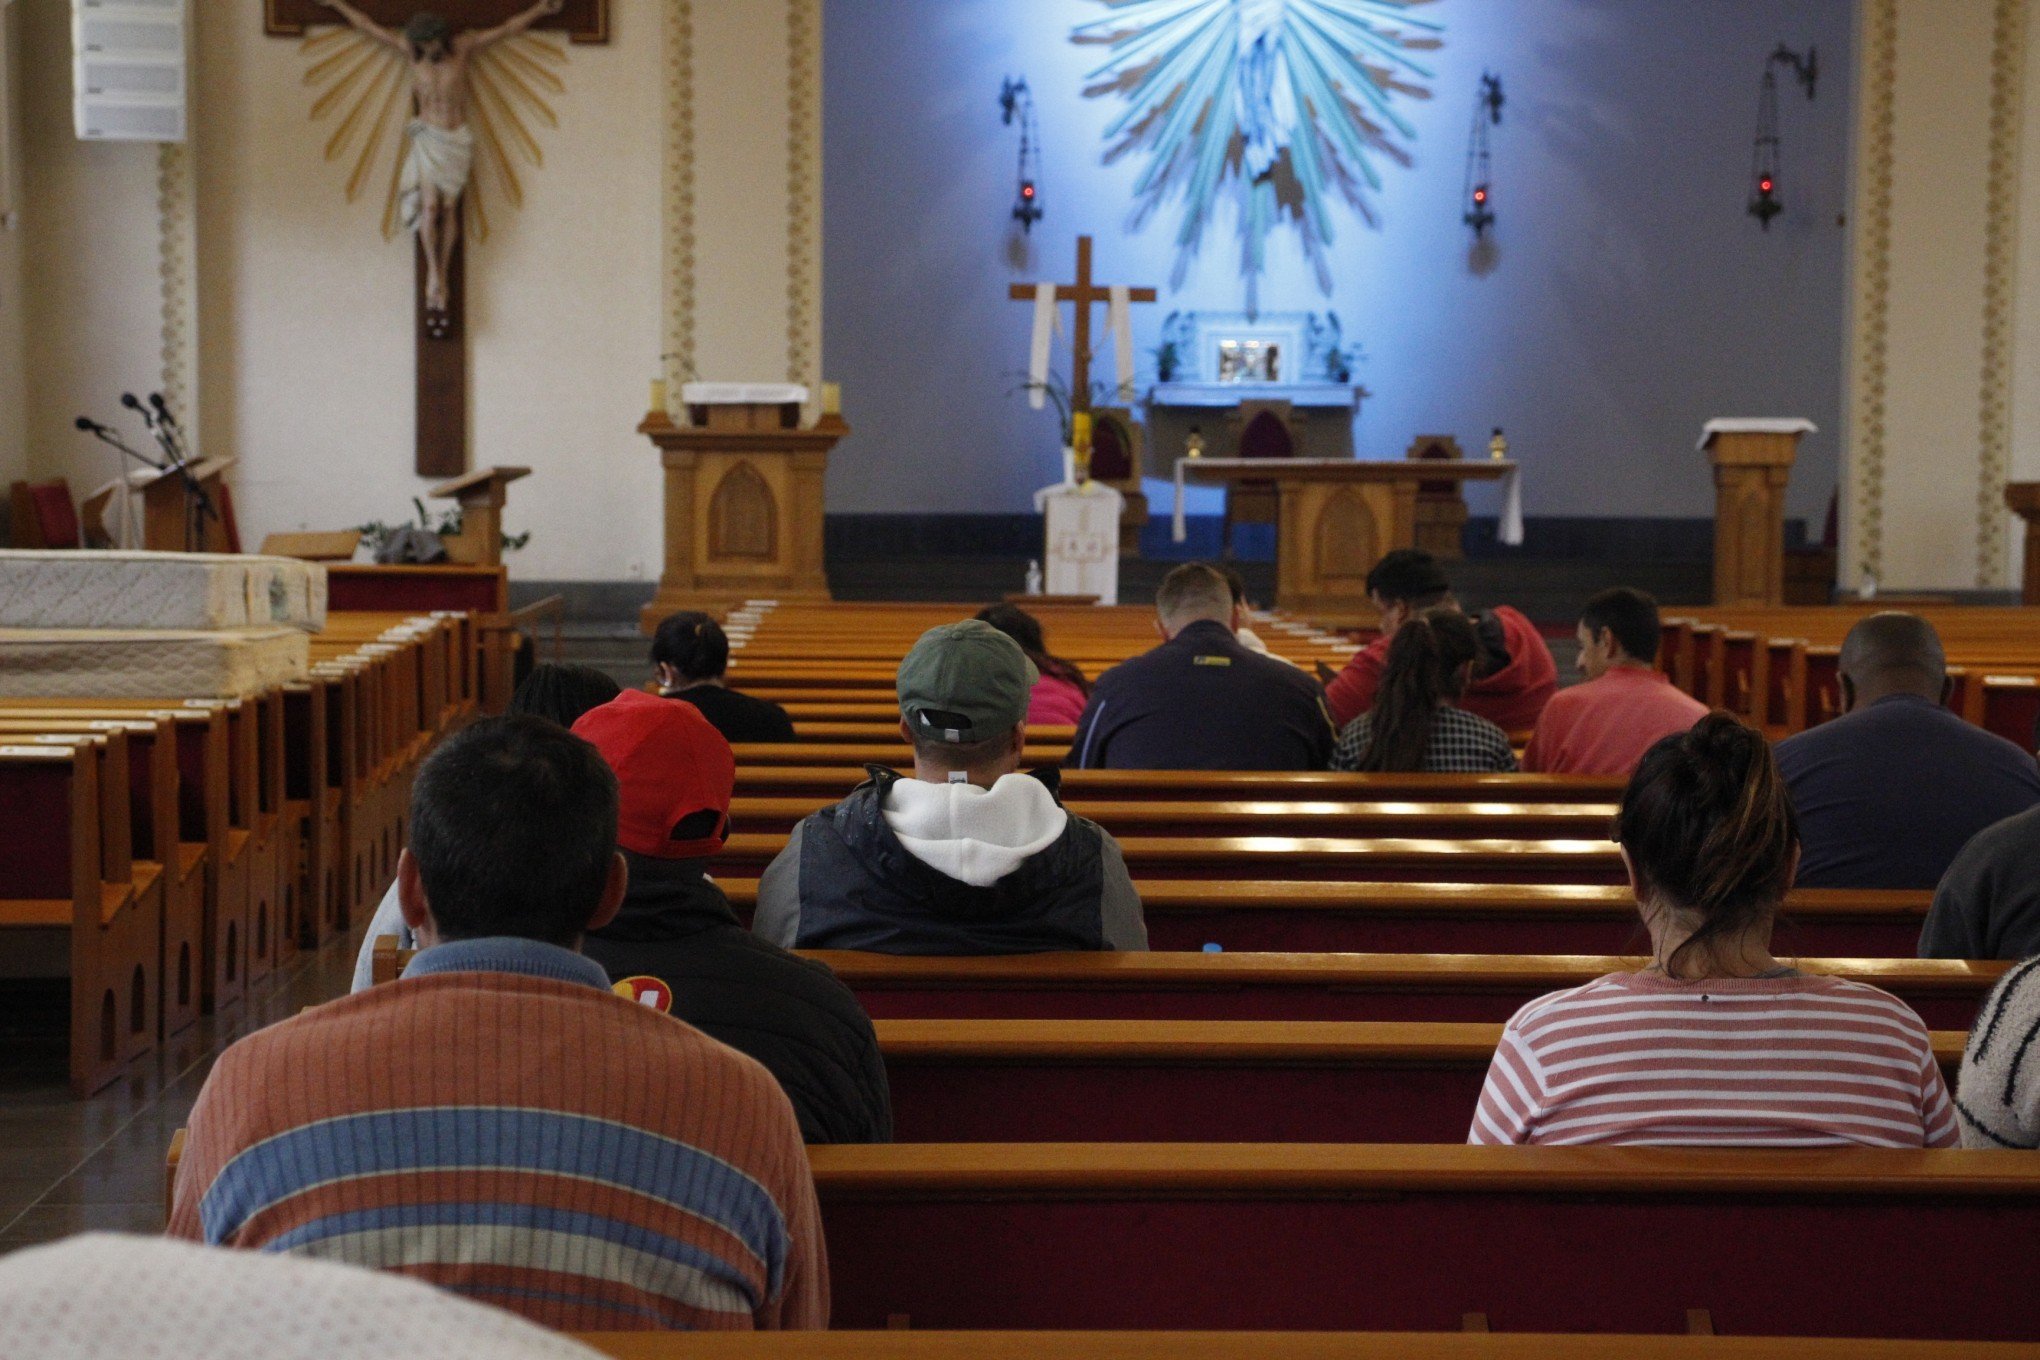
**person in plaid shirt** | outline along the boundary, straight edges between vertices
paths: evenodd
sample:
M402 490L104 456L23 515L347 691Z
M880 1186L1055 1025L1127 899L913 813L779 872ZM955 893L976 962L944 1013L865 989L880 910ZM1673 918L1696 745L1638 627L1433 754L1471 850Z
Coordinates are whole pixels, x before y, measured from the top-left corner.
M1491 721L1454 706L1465 691L1480 647L1472 623L1457 610L1433 610L1404 623L1393 636L1372 710L1354 719L1343 729L1330 765L1333 770L1377 772L1472 773L1515 772L1519 767L1506 733Z

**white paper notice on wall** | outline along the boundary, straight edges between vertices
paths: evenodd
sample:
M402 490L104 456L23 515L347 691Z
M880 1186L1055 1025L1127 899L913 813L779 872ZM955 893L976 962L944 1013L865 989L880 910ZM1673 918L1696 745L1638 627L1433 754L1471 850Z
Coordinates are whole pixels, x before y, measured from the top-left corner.
M83 140L183 143L187 134L187 0L73 0L74 116L77 136Z

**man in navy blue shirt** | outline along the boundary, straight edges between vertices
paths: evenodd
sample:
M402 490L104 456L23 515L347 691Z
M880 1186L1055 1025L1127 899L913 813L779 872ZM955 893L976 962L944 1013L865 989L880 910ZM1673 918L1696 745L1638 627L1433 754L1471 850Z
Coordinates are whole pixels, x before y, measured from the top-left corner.
M1323 770L1327 765L1335 738L1320 686L1296 667L1250 650L1234 636L1244 611L1236 605L1227 578L1209 566L1191 563L1174 569L1157 592L1157 627L1164 644L1105 673L1095 684L1072 746L1071 763L1080 768L1205 770Z
M1971 836L1996 823L2040 804L2040 767L2032 753L1962 720L1942 706L1947 687L1945 655L1932 625L1914 615L1887 611L1860 621L1846 637L1838 663L1844 716L1782 742L1776 756L1798 814L1803 847L1799 886L1878 889L1933 889Z

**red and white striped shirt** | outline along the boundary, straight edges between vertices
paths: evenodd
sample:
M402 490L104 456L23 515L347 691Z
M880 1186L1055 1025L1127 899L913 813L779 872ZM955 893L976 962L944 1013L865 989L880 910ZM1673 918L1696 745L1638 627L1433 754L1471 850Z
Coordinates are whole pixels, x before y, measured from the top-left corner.
M1475 1144L1570 1143L1804 1146L1859 1144L1888 1147L1955 1146L1958 1140L1951 1102L1925 1025L1907 1005L1876 988L1834 977L1807 976L1679 981L1654 973L1620 973L1530 1002L1505 1026L1468 1139Z

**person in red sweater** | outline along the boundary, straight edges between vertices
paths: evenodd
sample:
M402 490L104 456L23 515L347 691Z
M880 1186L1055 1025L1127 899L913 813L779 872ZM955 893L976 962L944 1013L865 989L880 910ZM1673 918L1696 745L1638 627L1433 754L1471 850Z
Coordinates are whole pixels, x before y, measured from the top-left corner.
M1645 754L1660 738L1685 732L1709 712L1706 706L1674 687L1655 664L1662 630L1656 599L1639 589L1617 588L1598 593L1585 605L1578 627L1579 667L1587 682L1560 692L1547 704L1523 759L1526 772L1630 777Z
M1514 734L1532 730L1557 688L1557 669L1547 644L1529 619L1511 607L1471 614L1484 653L1458 706ZM1392 638L1403 624L1431 609L1460 609L1445 573L1430 552L1400 548L1385 555L1370 572L1366 584L1370 598L1380 614L1379 637L1357 653L1326 689L1326 699L1336 726L1343 731L1352 720L1372 708Z

